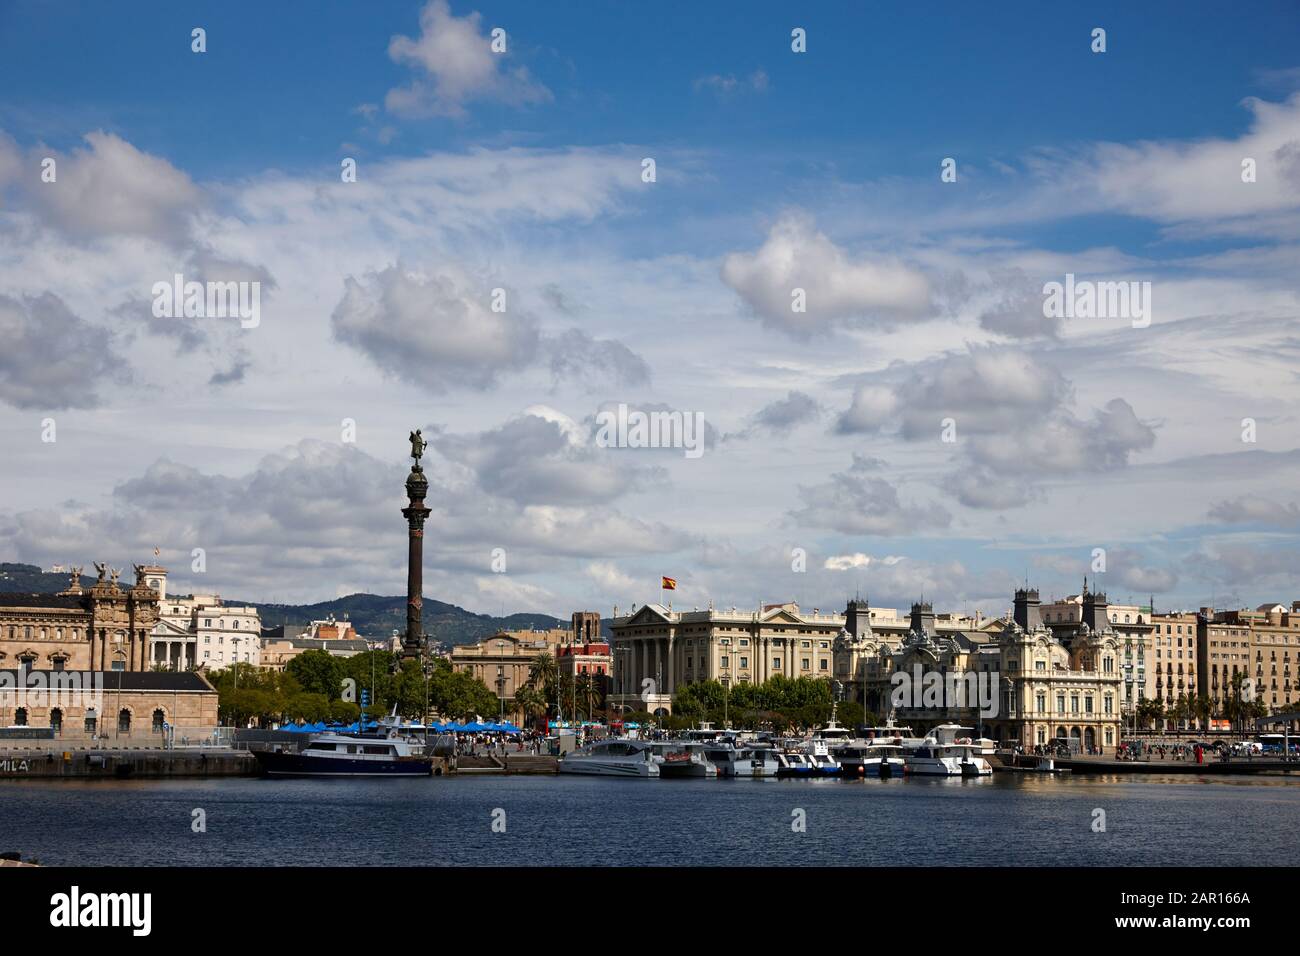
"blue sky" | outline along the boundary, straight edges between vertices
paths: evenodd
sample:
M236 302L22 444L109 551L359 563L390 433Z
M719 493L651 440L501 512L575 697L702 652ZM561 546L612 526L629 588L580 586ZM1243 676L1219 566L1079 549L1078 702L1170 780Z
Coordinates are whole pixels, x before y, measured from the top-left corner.
M418 422L433 432L448 513L428 578L436 597L484 610L567 610L654 599L643 583L674 572L689 603L788 599L829 607L857 587L901 606L922 590L938 602L997 611L1026 574L1047 592L1075 590L1096 546L1118 556L1111 591L1184 605L1294 598L1300 427L1295 413L1300 215L1300 6L1262 2L1239 14L1209 3L997 4L978 11L873 3L689 5L487 3L53 4L18 0L0 6L0 325L14 344L0 370L0 438L16 449L0 546L22 560L83 562L103 549L164 547L178 565L195 545L221 556L194 586L263 599L313 599L348 590L400 591L400 526L386 527L392 501L356 490L361 479L400 484L404 432ZM591 447L592 416L617 401L701 411L720 439L703 459ZM148 289L176 272L264 282L268 320L256 330L148 319ZM1149 330L1101 320L1043 324L1040 286L1064 276L1153 284L1157 313ZM268 489L289 465L314 474L317 506L304 508ZM795 322L783 303L793 284L811 289L819 308ZM516 304L504 320L480 312L487 290L501 286ZM484 574L482 556L500 545L518 557L507 576ZM952 448L923 436L951 413L965 438ZM34 423L54 416L63 432L56 449L33 444ZM791 549L808 550L816 573L790 577ZM494 26L508 30L506 56L482 53ZM362 422L358 442L339 448L338 422ZM38 183L41 159L59 159L59 183ZM52 361L52 341L97 343ZM339 184L342 158L359 162L359 183ZM1258 183L1240 182L1244 156L1259 161ZM192 27L207 29L207 53L190 52ZM942 158L958 160L958 182L940 182ZM657 160L658 183L639 181L644 156ZM793 27L807 29L808 53L791 53ZM1258 442L1239 440L1245 417L1260 422ZM1107 30L1105 54L1089 49L1097 26ZM97 482L73 482L95 460Z

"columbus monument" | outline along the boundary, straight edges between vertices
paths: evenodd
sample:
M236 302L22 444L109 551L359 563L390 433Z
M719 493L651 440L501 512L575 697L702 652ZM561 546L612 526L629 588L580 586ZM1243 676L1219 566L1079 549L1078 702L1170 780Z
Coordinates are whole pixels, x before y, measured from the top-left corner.
M420 429L410 433L412 467L405 484L409 503L402 511L408 522L408 537L409 541L407 587L406 631L402 641L402 660L419 658L423 645L422 616L422 580L424 524L431 510L423 503L429 487L420 462L428 443L422 439Z

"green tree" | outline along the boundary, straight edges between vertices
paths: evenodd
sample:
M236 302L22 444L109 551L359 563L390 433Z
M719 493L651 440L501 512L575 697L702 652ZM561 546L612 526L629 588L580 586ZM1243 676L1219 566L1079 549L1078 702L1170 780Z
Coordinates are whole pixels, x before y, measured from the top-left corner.
M305 691L329 697L337 697L341 695L344 667L341 659L322 649L314 649L305 651L291 659L285 666L285 671L297 680Z

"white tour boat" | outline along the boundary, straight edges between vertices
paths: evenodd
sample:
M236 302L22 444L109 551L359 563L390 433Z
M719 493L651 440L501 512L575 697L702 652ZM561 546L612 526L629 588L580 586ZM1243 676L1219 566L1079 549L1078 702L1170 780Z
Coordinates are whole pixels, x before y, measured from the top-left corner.
M980 747L973 742L969 736L960 736L963 731L969 732L971 728L950 724L942 724L935 727L931 733L919 742L911 742L905 745L905 769L908 774L939 776L984 776L993 774L992 767L979 753Z
M558 772L563 773L627 777L654 778L660 776L660 761L647 741L623 738L616 738L594 742L563 755L558 762Z

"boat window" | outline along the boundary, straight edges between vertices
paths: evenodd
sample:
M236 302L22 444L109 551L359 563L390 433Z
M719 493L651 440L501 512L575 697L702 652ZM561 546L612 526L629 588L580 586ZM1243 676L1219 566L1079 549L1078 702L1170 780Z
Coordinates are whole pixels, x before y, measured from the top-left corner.
M336 749L336 745L332 743L318 743L311 743L307 749L319 751L333 751Z
M384 745L365 745L362 749L362 753L367 754L371 754L386 755L392 753L392 747Z

